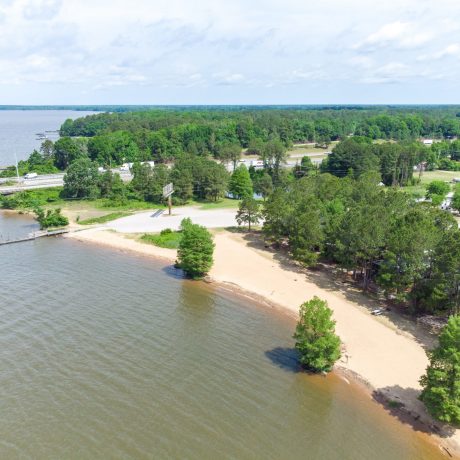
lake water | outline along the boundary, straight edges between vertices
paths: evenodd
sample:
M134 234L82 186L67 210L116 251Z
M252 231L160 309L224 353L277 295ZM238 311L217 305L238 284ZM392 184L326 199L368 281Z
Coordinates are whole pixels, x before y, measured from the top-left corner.
M15 161L14 156L16 152L18 160L22 160L27 159L34 149L38 149L43 141L37 139L36 133L58 130L64 121L69 118L73 119L96 113L98 112L90 112L70 110L0 110L0 167L14 164ZM59 137L55 134L50 134L51 140L55 140Z
M91 246L60 238L0 247L0 398L2 410L0 421L0 458L67 459L213 459L430 460L444 458L439 451L417 434L388 415L361 390L333 375L327 377L311 376L299 371L292 348L293 319L214 286L182 279L180 273L151 259ZM16 217L0 213L0 231L22 234L35 224L26 216Z

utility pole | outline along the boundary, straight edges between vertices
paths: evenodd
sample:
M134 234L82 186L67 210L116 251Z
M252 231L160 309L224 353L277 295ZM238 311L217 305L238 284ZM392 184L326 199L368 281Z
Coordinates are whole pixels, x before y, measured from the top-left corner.
M421 180L423 173L424 168L424 164L422 161L420 164L419 178L419 182Z
M172 211L172 194L168 196L168 204L169 214L171 217Z
M172 213L172 199L171 197L173 192L173 185L171 182L163 187L163 197L168 199L168 203L169 215L173 214Z
M14 153L15 159L16 168L17 178L17 182L19 186L19 179L18 164L16 152Z

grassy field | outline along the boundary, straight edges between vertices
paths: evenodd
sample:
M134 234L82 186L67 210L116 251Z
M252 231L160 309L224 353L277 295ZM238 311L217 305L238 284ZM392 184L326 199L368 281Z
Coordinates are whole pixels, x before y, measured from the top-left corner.
M182 238L182 233L177 231L173 231L167 232L163 231L162 233L158 234L150 234L146 233L140 237L140 241L149 244L153 244L159 247L170 249L178 249L180 242Z
M131 213L127 212L113 212L115 213L106 214L98 217L94 217L83 220L79 220L78 224L85 225L102 224L119 218L124 217L131 215Z
M421 179L420 184L409 186L402 188L405 192L416 198L420 198L425 196L427 187L429 183L435 180L439 180L443 181L452 182L453 178L460 177L460 172L452 171L447 171L438 170L434 171L427 171L423 172ZM414 172L414 178L418 178L418 173Z
M225 198L221 200L216 202L209 202L193 201L189 204L199 206L199 208L203 210L220 209L237 209L239 205L240 201L233 199Z
M333 147L338 143L336 142L332 142L327 149L316 148L312 145L295 145L290 149L288 150L287 155L288 158L299 158L303 156L311 156L317 158L322 158L327 157L326 153L331 151Z
M438 170L434 171L427 171L423 172L421 179L421 184L426 184L434 180L440 180L447 181L451 182L455 177L460 177L460 171L447 171ZM416 176L418 178L418 172Z

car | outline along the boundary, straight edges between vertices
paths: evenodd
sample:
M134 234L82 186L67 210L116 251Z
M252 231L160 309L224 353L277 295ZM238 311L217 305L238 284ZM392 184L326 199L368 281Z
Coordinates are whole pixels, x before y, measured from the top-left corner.
M27 179L32 179L37 177L38 175L37 173L31 172L33 173L28 173L24 175L24 178Z

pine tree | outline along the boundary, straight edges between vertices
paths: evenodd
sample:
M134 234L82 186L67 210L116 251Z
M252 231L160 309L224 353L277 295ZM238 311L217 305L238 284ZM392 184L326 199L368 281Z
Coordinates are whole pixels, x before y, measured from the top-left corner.
M251 231L251 224L256 224L260 221L261 217L260 207L258 201L251 197L246 197L241 201L236 217L238 224L247 223L248 225L248 230Z
M233 196L233 197L238 199L242 199L246 197L252 197L253 193L253 186L251 178L249 172L244 164L236 168L231 177L229 187L229 191Z
M300 360L303 365L316 372L326 371L330 371L335 363L340 357L340 339L335 333L335 322L332 318L332 311L328 306L326 301L322 300L315 296L309 301L301 305L299 313L299 319L294 336L296 340L295 346L301 355Z
M439 336L439 346L432 351L427 353L430 359L430 364L425 375L419 380L423 388L420 398L425 404L429 412L437 419L456 426L460 425L460 315L452 316Z
M214 245L211 235L207 229L199 225L194 224L188 217L181 222L182 236L178 251L178 264L187 274L193 278L199 278L208 273L212 266L213 262L213 257Z

